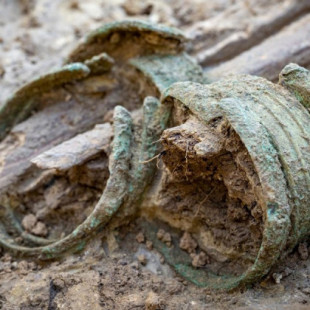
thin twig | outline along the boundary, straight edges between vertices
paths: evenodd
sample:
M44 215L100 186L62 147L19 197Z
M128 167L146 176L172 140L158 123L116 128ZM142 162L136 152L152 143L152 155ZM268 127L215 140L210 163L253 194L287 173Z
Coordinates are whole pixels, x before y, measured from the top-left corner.
M186 142L186 147L185 162L186 160L185 173L186 179L188 182L188 139Z
M216 187L212 188L212 190L207 194L203 200L199 203L198 208L194 216L195 217L197 216L200 210L200 208L202 205L208 198L213 192L215 188Z
M145 161L141 161L138 163L144 164L148 163L156 159L157 157L158 159L161 155L161 153L158 154L150 159L149 159Z

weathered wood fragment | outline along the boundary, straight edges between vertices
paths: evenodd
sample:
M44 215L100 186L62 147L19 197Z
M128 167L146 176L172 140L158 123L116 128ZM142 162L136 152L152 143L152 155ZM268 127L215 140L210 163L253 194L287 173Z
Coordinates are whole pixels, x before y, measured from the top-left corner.
M193 42L193 53L200 63L205 66L214 64L229 59L250 48L258 44L269 36L275 34L283 27L287 25L306 12L310 10L310 2L307 0L301 0L277 1L276 0L267 2L249 1L237 2L216 16L210 19L196 23L186 31Z
M112 126L108 123L96 125L94 129L91 130L78 135L43 153L31 160L31 162L38 166L41 169L55 169L59 171L66 171L89 160L103 151L108 154L109 152L109 145L113 136Z
M228 74L243 74L243 73L261 76L273 81L277 80L278 74L285 65L290 62L294 62L307 68L310 64L310 14L307 14L278 33L270 37L258 45L243 53L229 61L225 62L218 66L210 69L207 73L208 78L212 80L217 80Z

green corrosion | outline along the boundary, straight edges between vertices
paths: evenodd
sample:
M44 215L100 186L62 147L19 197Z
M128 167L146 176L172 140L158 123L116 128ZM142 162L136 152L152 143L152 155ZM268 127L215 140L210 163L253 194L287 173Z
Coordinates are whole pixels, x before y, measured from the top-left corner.
M131 20L129 21L115 22L107 24L95 30L85 37L84 41L80 44L77 47L69 56L67 62L84 62L85 60L97 55L106 49L110 56L114 57L113 53L118 54L117 52L122 48L123 44L129 41L133 44L136 38L147 38L140 42L141 47L135 56L142 56L146 54L152 54L156 53L163 54L176 54L184 50L187 40L183 33L178 29L157 24L136 20ZM157 39L151 41L147 39L150 36ZM135 50L131 51L127 51L131 53Z
M103 74L111 75L114 79L113 66L123 66L125 61L137 70L137 77L147 85L151 85L158 93L158 97L146 96L142 103L142 134L138 142L134 137L134 128L131 113L121 106L116 106L114 110L114 138L109 163L110 176L99 200L90 215L66 237L58 240L48 240L25 234L12 212L13 223L18 233L28 241L38 246L28 247L19 244L5 231L4 227L0 226L0 244L14 253L27 256L37 257L43 260L56 258L68 252L82 250L91 236L110 222L113 216L121 210L123 215L136 213L136 206L141 202L145 189L152 179L156 170L156 163L147 161L158 153L159 149L155 141L159 139L169 120L170 108L161 104L159 99L164 88L177 81L202 81L202 71L195 61L187 56L183 51L186 40L179 30L167 27L138 21L131 21L108 24L91 33L85 40L71 55L70 61L76 60L53 72L43 76L29 83L16 92L5 104L0 113L0 124L2 136L17 123L27 118L36 107L42 96L61 87L65 84ZM124 41L130 44L133 37L146 37L146 41L141 41L138 50L128 59L116 56L122 48L115 44L115 35L113 41L110 36L121 33L124 37ZM134 58L133 64L129 61ZM147 55L153 57L143 58Z
M294 74L294 82L289 83L287 74L285 85L289 85L289 90L293 87L295 91L290 93L284 88L259 77L245 76L230 77L209 85L188 82L176 83L167 89L163 98L163 104L176 100L187 107L200 121L208 124L213 120L219 117L225 118L239 136L248 151L260 180L263 191L263 209L265 213L263 239L254 264L239 276L217 276L215 282L213 277L207 277L204 286L219 289L231 289L241 285L248 285L258 280L269 272L270 268L282 257L292 250L299 242L310 235L310 215L308 204L310 197L310 152L306 151L310 149L310 116L303 105L307 106L305 100L299 101L301 96L294 96L297 90L301 93L303 98L309 98L309 93L305 85L309 85L309 72L305 69L298 69L299 74ZM176 269L182 269L182 273L194 275L190 280L194 283L203 283L196 276L194 271L188 271L191 266L183 267L174 263ZM296 75L302 80L301 87L297 87Z
M162 93L171 85L176 82L187 81L193 81L197 82L204 83L204 79L202 70L200 66L196 65L192 66L197 62L185 53L181 53L178 55L154 55L141 57L130 60L130 64L136 68L143 73L143 75L153 82L157 87L160 93Z
M16 124L27 118L36 107L37 99L39 97L43 94L55 88L70 82L84 78L90 73L90 69L83 63L73 63L64 66L45 75L35 79L21 88L0 107L0 139L3 139L7 132Z
M294 63L291 63L284 67L284 68L281 72L279 78L279 83L289 89L304 106L308 109L310 109L310 71Z

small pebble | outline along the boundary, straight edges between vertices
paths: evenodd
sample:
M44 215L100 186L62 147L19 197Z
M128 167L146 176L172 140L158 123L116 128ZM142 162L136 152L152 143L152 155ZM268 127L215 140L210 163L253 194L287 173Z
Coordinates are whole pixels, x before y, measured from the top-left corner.
M48 231L45 224L44 223L39 221L40 222L37 222L35 226L35 227L30 231L34 234L38 236L45 237L47 236L48 232Z
M146 265L147 261L147 260L145 256L146 255L140 255L138 256L138 260L142 265Z
M56 288L61 290L62 289L65 287L65 283L63 279L57 278L59 279L54 279L53 282L54 287L56 287Z
M198 244L197 243L188 232L184 232L184 233L181 239L180 240L179 247L184 250L188 252L189 253L194 253L196 248L197 248Z
M37 222L37 220L36 216L32 214L29 214L25 216L22 221L22 225L25 230L30 231L34 228Z
M157 238L163 242L168 246L170 247L172 243L171 244L172 240L171 236L167 231L166 233L163 229L159 229L157 233Z
M272 277L274 280L276 284L280 284L281 280L283 277L284 276L280 273L274 273L273 272Z
M163 229L159 229L157 233L157 238L160 240L162 240L165 234L165 231Z
M168 246L170 247L171 245L172 240L171 235L167 232L166 232L163 237L162 241Z
M145 239L145 237L143 233L141 232L140 232L136 235L136 239L138 243L144 243Z
M147 242L146 240L146 245L147 249L152 250L153 248L153 243L152 242L148 240Z

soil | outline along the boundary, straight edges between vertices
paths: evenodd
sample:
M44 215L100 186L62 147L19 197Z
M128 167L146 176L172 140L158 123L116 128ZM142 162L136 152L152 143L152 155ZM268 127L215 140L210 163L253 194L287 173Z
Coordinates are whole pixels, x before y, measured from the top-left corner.
M211 269L220 269L224 273L230 271L238 273L254 261L262 239L263 221L260 203L261 186L248 152L237 135L226 120L217 119L206 127L193 115L188 116L184 123L185 116L181 115L178 120L174 119L173 127L165 130L162 136L163 153L162 158L165 167L162 171L161 180L161 187L157 195L153 195L150 203L146 202L142 212L150 213L152 217L159 218L173 226L191 232L201 248L211 255L208 266ZM174 109L172 115L178 115L182 114Z
M156 250L145 229L145 221L154 218L154 212L148 211L127 225L102 232L92 239L84 251L53 262L42 263L32 260L14 258L2 250L0 260L0 309L192 309L310 309L310 272L309 245L306 240L291 254L277 265L262 281L249 288L228 293L211 291L196 286L179 277ZM161 206L157 211L156 217L172 225L172 230L159 222L156 237L169 247L177 245L190 255L193 266L199 269L211 264L221 271L227 257L220 257L216 252L211 255L208 246L194 228L183 231L182 226L204 228L220 244L234 249L233 262L224 267L238 272L255 257L261 238L262 220L259 203L259 185L248 155L235 133L220 120L211 128L198 128L204 137L191 134L190 129L198 125L194 118L176 112L173 126L181 126L183 135L175 136L172 127L164 133L164 152L159 163L162 167L156 178L166 178L165 191L160 192L158 200ZM240 31L255 33L250 29L254 18L259 22L267 11L284 9L280 1L263 1L223 0L207 2L203 0L179 1L96 0L82 1L43 0L15 1L3 0L0 6L0 80L1 84L0 103L9 97L14 90L36 76L60 66L82 36L106 22L136 17L179 27L194 39L193 56L203 54L207 47L221 42ZM69 232L86 217L97 200L108 177L107 160L109 147L99 153L87 155L77 171L74 167L60 173L43 175L36 170L31 170L28 158L10 152L25 140L24 132L35 136L27 122L37 122L44 129L40 139L50 139L50 147L59 144L57 129L50 135L58 119L62 119L64 131L61 141L70 139L80 133L73 125L83 121L82 131L89 130L94 123L110 122L112 108L118 100L117 96L110 98L104 109L97 105L95 78L91 86L79 84L75 89L60 90L56 97L62 96L63 102L52 106L53 97L47 97L45 107L56 121L48 127L44 115L39 112L15 128L2 144L0 151L1 163L5 157L11 161L10 170L0 175L1 192L11 185L11 194L19 208L15 208L25 230L41 237L57 238ZM234 49L223 59L205 57L200 61L212 66L260 43L262 37L253 35L249 44ZM301 11L287 17L284 24L277 23L265 36L280 32L282 27L293 22L307 11ZM131 94L136 90L132 84L119 87L119 91L128 93L128 108L135 109L139 103ZM91 87L93 101L82 105L76 105L77 98L72 95L81 93ZM180 213L187 216L187 223L168 220L172 213ZM29 144L20 154L38 152L39 138L34 145ZM13 186L18 181L10 179L10 175L27 176L27 183L21 178L18 189ZM212 31L214 25L222 25L217 20L222 16L228 23ZM208 163L207 171L200 171L201 162ZM167 197L184 197L179 201L167 201ZM203 143L207 135L213 147ZM251 253L248 257L237 256L244 251ZM107 80L107 94L113 88ZM236 27L236 22L240 17L243 21ZM98 178L102 180L101 185L96 187ZM96 112L88 107L96 105ZM192 153L202 154L195 158ZM29 184L29 170L32 176ZM83 114L83 119L76 117ZM197 226L198 213L200 220Z

